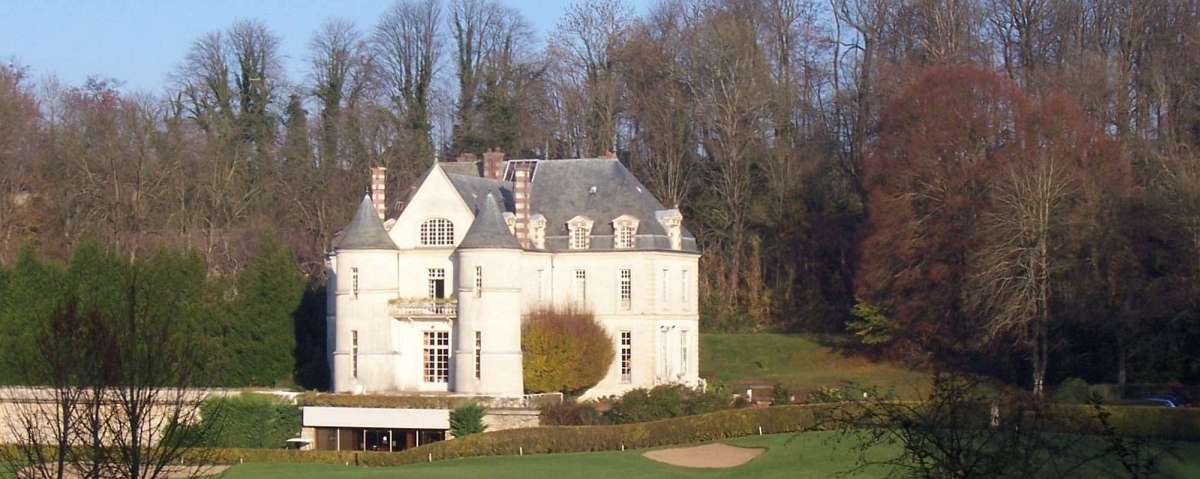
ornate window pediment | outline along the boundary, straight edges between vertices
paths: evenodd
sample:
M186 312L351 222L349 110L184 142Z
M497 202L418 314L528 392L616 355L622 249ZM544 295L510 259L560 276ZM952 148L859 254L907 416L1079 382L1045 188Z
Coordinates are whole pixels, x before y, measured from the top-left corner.
M612 225L614 233L614 248L619 249L630 249L635 247L636 236L639 220L635 217L625 214L613 220Z
M671 209L656 211L656 218L666 231L671 245L671 249L676 250L682 249L682 222L683 218L678 209Z
M592 219L584 216L576 216L567 222L567 226L569 233L569 249L590 249L591 230L594 223Z

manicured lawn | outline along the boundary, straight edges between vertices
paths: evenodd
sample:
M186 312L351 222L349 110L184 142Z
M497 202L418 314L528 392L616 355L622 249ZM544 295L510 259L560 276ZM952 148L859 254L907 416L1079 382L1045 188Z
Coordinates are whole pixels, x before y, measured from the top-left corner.
M860 356L844 354L808 335L758 334L702 334L700 340L700 374L711 382L726 384L737 390L753 385L768 385L780 383L792 391L800 401L810 392L825 386L839 386L851 382L895 390L900 397L910 398L919 396L917 389L928 384L928 375L885 362L874 362Z
M854 466L855 456L848 443L834 444L832 433L806 433L749 437L725 441L730 444L749 447L766 447L767 452L746 464L735 468L707 470L681 468L658 463L642 457L642 451L611 452L472 458L406 466L371 468L347 466L300 464L244 464L231 469L223 476L233 479L249 478L280 479L420 478L428 479L472 477L525 479L547 477L574 479L605 478L633 479L666 477L675 478L827 478ZM1200 443L1183 443L1176 452L1186 463L1169 458L1163 464L1163 477L1180 478L1200 477ZM865 478L887 477L886 471L878 468L848 477ZM1114 470L1115 464L1106 464L1094 469L1097 473Z
M576 479L601 478L631 479L669 477L676 478L825 478L853 464L853 455L845 448L830 449L823 432L798 435L778 435L758 436L725 441L733 445L768 448L767 452L746 464L736 468L712 470L690 469L662 464L642 457L642 451L611 452L472 458L416 465L380 468L368 468L322 465L245 464L230 469L225 476L231 479L250 478L320 478L324 479L359 478L417 478L428 479L474 477L523 479L549 477ZM855 477L884 477L881 473Z

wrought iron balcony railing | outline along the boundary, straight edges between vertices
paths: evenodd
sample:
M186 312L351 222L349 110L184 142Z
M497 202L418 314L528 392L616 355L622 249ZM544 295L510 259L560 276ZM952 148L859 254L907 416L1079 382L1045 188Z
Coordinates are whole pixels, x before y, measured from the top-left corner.
M395 318L454 318L457 314L457 301L453 299L423 298L400 298L389 301L390 315Z

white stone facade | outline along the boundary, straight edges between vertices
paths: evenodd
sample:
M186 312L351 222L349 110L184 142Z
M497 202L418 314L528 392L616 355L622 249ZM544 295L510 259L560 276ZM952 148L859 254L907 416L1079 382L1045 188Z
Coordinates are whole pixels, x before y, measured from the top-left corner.
M606 377L585 395L591 397L619 394L633 388L672 383L698 385L698 256L693 238L681 227L677 210L664 208L614 160L585 160L548 160L555 164L543 167L546 184L539 184L536 170L526 187L531 193L534 221L560 221L564 205L549 206L563 190L547 183L570 168L591 172L593 182L604 181L602 172L614 171L640 199L629 204L650 206L603 218L600 208L574 213L596 223L632 224L639 229L635 247L616 241L617 225L608 236L592 235L590 249L573 249L554 238L567 236L566 224L532 229L531 238L519 247L513 234L513 208L503 206L503 197L512 195L512 182L446 172L459 165L436 164L423 178L398 217L388 221L385 242L380 235L363 242L363 232L383 225L377 221L372 226L362 211L343 238L328 261L328 326L332 387L335 392L424 392L439 391L497 396L523 395L520 338L521 314L536 307L577 305L591 310L612 339L615 356ZM482 224L484 214L503 215L508 229L498 236ZM596 195L597 187L585 185L583 195ZM621 207L606 202L605 211ZM469 230L474 237L464 246Z

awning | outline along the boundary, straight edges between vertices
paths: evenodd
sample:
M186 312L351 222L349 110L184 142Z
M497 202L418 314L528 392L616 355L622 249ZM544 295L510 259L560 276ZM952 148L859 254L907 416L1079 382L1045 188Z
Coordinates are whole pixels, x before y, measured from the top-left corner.
M428 429L445 430L449 429L449 410L443 409L358 408L349 407L302 407L302 419L304 427L332 427L361 428Z

